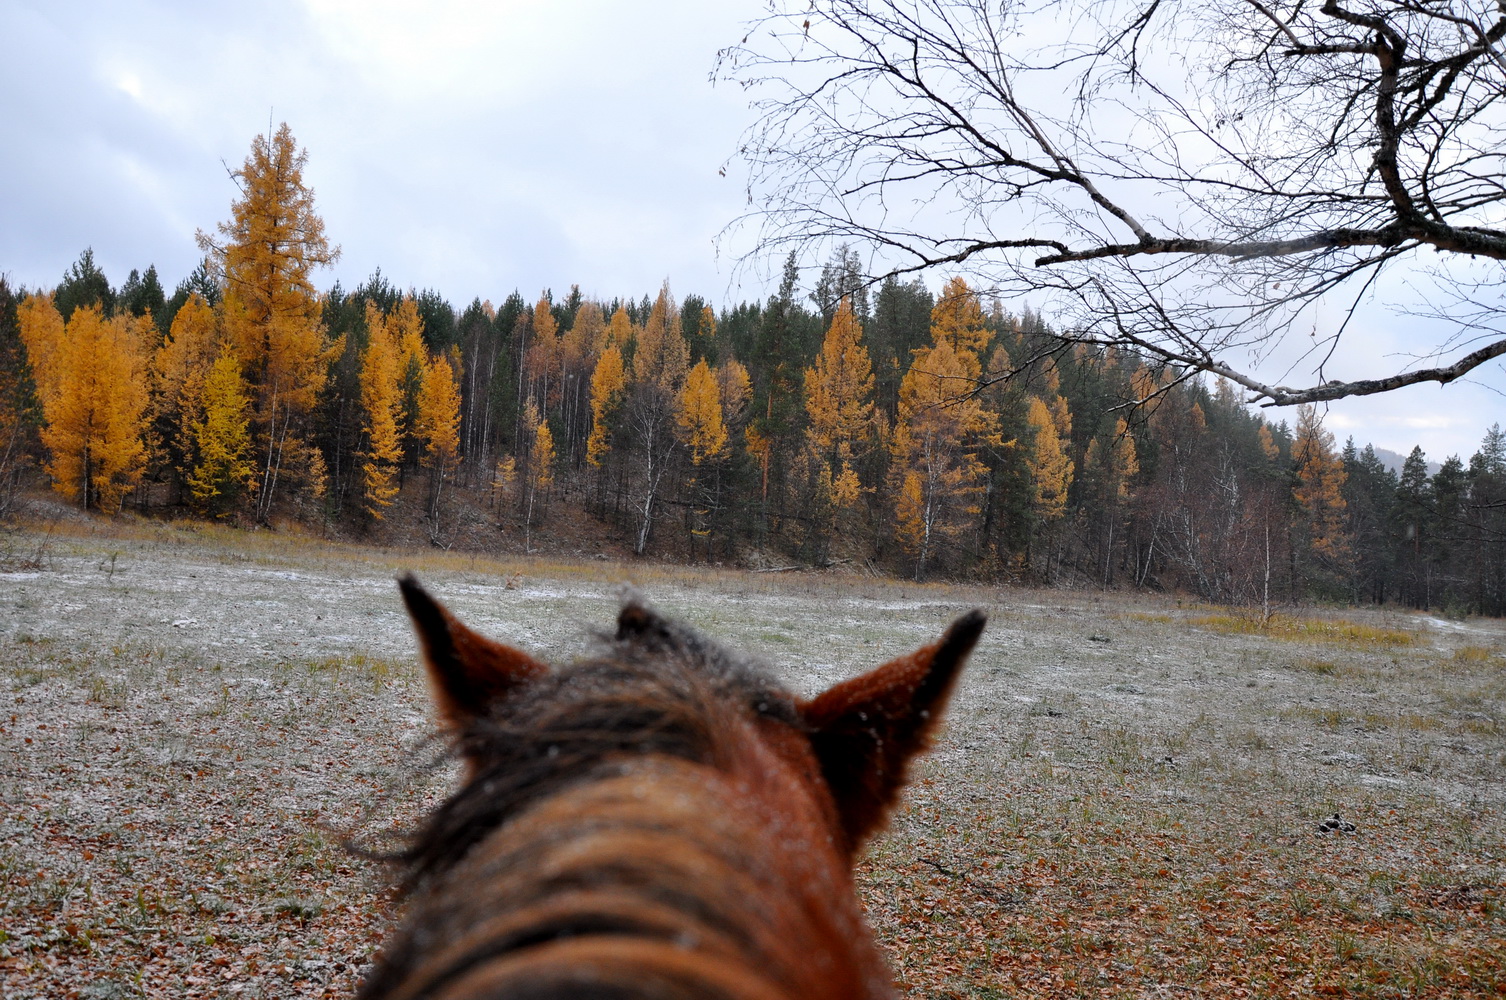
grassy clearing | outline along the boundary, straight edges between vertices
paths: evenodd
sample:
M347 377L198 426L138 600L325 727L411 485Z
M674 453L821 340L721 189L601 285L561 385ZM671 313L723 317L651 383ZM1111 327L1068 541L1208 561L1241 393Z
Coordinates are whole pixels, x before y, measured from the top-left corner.
M425 697L390 578L413 568L463 616L527 646L558 652L577 649L581 627L607 621L616 583L633 580L668 610L781 665L792 686L807 693L932 638L961 607L987 605L992 624L958 694L946 736L922 766L892 829L862 861L859 887L906 995L914 998L1228 996L1500 997L1506 987L1506 627L1494 622L1453 623L1445 630L1402 615L1289 616L1253 628L1240 614L1102 597L793 575L358 550L313 539L132 523L12 537L0 580L0 889L0 997L348 996L392 915L383 868L343 848L350 829L380 846L443 792L447 772L433 769ZM1335 813L1354 828L1322 829Z

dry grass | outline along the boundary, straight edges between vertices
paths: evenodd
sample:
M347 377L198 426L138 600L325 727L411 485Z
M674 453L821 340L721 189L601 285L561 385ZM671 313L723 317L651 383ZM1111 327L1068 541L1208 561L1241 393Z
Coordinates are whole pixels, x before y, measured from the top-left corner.
M1188 617L1186 624L1207 628L1225 634L1243 634L1299 641L1311 641L1336 644L1357 649L1386 649L1414 645L1418 640L1418 633L1339 619L1307 617L1278 613L1268 617L1253 613L1221 613Z
M906 995L919 998L1215 996L1499 997L1506 992L1506 629L1498 622L1447 623L1374 612L1285 617L1253 627L1238 613L1117 598L800 575L362 550L313 538L128 522L8 536L0 571L0 998L348 995L392 916L383 870L341 846L341 831L358 828L379 842L442 792L445 775L426 770L428 722L391 576L414 568L464 617L530 647L569 651L583 626L606 621L617 581L634 580L668 610L779 663L794 688L807 693L935 636L957 609L983 603L992 618L935 754L924 762L892 829L861 863L860 889ZM1321 830L1335 812L1356 829Z

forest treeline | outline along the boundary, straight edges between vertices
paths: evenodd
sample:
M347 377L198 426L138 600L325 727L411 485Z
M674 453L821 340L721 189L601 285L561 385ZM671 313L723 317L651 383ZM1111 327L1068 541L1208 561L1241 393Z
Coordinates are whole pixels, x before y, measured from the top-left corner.
M445 545L460 504L480 505L527 532L586 511L638 552L699 560L746 559L752 552L800 563L863 562L908 575L1182 589L1211 600L1254 604L1318 598L1506 615L1506 433L1492 425L1468 462L1452 455L1432 472L1419 448L1396 475L1367 447L1338 446L1312 407L1298 409L1293 427L1252 412L1232 389L1115 349L1064 349L1041 316L981 296L956 277L935 294L920 280L867 284L852 250L838 249L807 290L792 258L768 300L722 308L665 286L636 300L519 295L455 307L435 291L403 292L379 272L355 289L316 289L312 272L337 258L301 178L305 159L286 126L252 144L229 221L198 237L205 261L168 296L152 266L114 288L87 250L53 289L15 289L0 278L0 507L36 469L79 506L112 513L123 505L259 524L290 517L361 531L382 521L400 492L421 496L431 539Z

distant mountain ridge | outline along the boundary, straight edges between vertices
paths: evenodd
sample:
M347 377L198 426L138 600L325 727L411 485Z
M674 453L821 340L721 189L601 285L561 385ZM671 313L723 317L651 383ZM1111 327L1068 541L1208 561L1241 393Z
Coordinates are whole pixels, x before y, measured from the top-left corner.
M1391 471L1399 477L1407 457L1393 451L1372 445L1373 450L1376 456L1387 469ZM1427 461L1427 469L1429 476L1435 475L1441 468L1441 463L1431 461Z

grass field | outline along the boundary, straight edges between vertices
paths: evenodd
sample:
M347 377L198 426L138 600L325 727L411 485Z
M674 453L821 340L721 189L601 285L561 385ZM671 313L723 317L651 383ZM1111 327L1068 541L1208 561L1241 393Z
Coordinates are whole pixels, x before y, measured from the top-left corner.
M346 837L379 849L447 788L393 576L410 569L477 629L558 657L579 652L586 629L610 622L621 582L634 581L663 609L773 662L793 689L807 694L935 637L956 612L981 605L991 617L936 751L925 761L891 830L860 864L861 893L905 995L924 998L1238 996L1502 997L1506 980L1506 623L1372 611L1290 611L1270 620L1163 598L914 584L846 577L480 559L457 554L363 550L280 534L123 522L27 528L0 536L0 997L339 996L352 992L394 914L385 867L346 849Z

